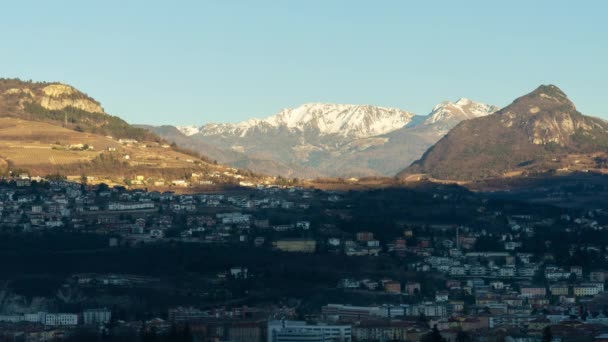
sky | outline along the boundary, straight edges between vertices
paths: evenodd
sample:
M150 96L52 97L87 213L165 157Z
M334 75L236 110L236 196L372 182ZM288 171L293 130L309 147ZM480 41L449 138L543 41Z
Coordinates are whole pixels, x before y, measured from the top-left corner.
M152 1L106 0L102 1L40 0L0 1L0 76L38 81L57 81L73 85L101 102L107 113L119 116L132 123L184 125L214 122L234 122L273 115L281 109L311 102L365 104L401 108L424 116L439 102L464 97L501 106L543 84L555 84L563 90L583 113L608 118L608 19L608 1L515 0L503 1L420 1L348 0Z

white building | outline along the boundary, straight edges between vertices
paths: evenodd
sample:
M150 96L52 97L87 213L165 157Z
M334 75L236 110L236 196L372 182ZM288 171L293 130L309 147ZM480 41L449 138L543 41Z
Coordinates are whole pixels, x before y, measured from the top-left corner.
M310 222L308 221L298 221L296 224L296 228L297 228L301 229L306 230L310 229Z
M499 269L498 274L501 277L511 277L515 276L516 272L516 268L511 266L504 266Z
M244 279L248 278L248 268L242 267L232 267L230 270L230 274L233 278Z
M154 203L150 202L113 202L108 204L108 210L113 211L122 211L139 210L154 209Z
M430 302L422 303L411 305L406 305L406 316L417 316L421 314L428 317L447 317L447 308L445 304L441 304Z
M218 213L220 214L216 214L216 218L220 219L221 220L223 224L232 224L249 223L251 218L251 215L239 213Z
M267 338L267 342L299 342L303 341L308 342L351 342L352 338L352 329L350 325L309 325L304 321L280 321L276 320L268 322Z
M466 272L465 273L465 268L462 266L451 266L449 270L449 274L452 276L464 276Z
M100 308L96 309L90 309L84 311L83 316L84 324L100 324L109 322L111 319L111 311L105 308Z
M44 324L48 326L61 326L78 325L78 315L69 313L47 313L44 318Z

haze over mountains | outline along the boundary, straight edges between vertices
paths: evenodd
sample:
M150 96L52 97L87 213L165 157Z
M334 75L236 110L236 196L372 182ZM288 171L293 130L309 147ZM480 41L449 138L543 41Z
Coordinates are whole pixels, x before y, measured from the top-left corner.
M476 102L464 98L454 102L443 102L434 107L428 116L420 116L404 110L366 105L349 105L313 103L282 111L265 119L253 119L234 124L213 124L179 127L166 126L156 127L144 126L170 141L191 149L211 151L208 155L219 162L239 167L245 167L257 172L268 174L278 174L291 177L337 177L392 176L416 159L460 121L487 115L496 111L497 107Z

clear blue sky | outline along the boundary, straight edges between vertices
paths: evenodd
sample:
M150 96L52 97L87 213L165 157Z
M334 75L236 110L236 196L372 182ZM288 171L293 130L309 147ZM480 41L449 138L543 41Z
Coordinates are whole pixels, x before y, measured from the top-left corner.
M232 122L271 115L280 109L310 102L369 104L397 107L425 115L439 101L464 97L503 106L542 83L553 83L562 88L584 113L608 118L608 1L486 1L358 1L354 0L228 1L66 1L24 1L3 2L0 17L0 76L69 83L98 99L109 113L121 116L131 123L182 124L213 122Z

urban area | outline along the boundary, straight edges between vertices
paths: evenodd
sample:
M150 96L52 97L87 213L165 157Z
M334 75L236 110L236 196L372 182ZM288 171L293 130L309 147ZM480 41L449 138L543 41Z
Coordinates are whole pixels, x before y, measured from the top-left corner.
M457 186L432 184L410 188L349 191L327 191L293 186L259 185L213 193L186 194L140 190L20 176L0 182L1 245L0 336L7 341L93 340L286 342L427 341L608 341L608 296L604 291L608 273L608 212L525 203L505 197L475 194ZM582 189L561 189L560 197Z

